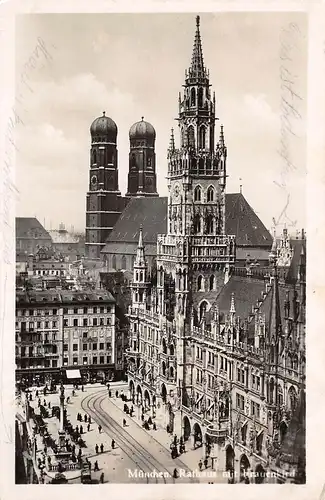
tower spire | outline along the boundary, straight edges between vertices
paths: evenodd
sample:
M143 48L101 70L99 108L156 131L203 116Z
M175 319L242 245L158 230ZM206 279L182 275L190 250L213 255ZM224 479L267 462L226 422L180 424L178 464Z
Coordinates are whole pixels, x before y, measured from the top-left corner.
M220 132L219 143L220 147L225 147L224 133L224 129L222 123L220 127Z
M200 30L200 16L196 16L196 29L193 49L191 65L189 72L190 78L205 78L207 77L204 64L201 39Z

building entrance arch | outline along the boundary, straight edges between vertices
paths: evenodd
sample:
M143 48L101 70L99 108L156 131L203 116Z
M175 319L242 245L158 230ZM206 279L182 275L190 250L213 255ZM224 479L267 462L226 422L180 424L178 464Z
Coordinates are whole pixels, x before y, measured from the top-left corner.
M194 434L194 448L202 446L203 442L202 430L201 429L200 425L197 423L195 423L193 428Z
M130 398L134 404L135 401L135 386L133 380L130 380L129 385Z
M226 471L230 472L232 475L234 471L234 462L235 456L233 448L231 445L228 445L226 449Z
M143 399L142 394L142 390L140 386L138 384L137 389L137 404L142 405Z
M191 434L191 427L189 419L187 416L184 416L183 420L184 432L184 441L187 441L189 438Z
M255 479L255 483L257 484L261 484L263 483L266 476L266 472L260 463L256 466L255 473L256 471Z
M144 402L145 410L148 411L146 410L150 409L151 403L150 396L148 390L145 390L144 395Z
M165 384L163 383L161 387L161 394L163 403L166 403L167 401L167 390Z
M247 477L248 479L248 475L247 473L250 468L250 463L246 455L244 454L243 454L240 459L240 481L244 481Z

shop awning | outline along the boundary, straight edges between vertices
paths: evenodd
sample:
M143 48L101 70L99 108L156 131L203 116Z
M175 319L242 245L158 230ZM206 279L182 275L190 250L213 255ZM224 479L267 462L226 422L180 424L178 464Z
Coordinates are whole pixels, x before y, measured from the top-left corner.
M66 374L68 379L74 379L81 378L80 370L78 369L74 370L72 369L70 370L66 370Z

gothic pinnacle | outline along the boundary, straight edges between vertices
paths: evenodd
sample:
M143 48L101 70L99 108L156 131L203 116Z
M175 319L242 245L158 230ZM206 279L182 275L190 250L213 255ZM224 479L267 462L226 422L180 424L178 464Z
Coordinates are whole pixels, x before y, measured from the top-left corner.
M193 49L191 67L189 72L191 77L195 77L197 78L202 77L206 77L206 73L205 71L203 57L201 40L200 31L200 18L198 15L196 18L196 30Z
M172 151L176 150L175 149L175 145L174 130L175 129L171 128L171 133L169 149Z

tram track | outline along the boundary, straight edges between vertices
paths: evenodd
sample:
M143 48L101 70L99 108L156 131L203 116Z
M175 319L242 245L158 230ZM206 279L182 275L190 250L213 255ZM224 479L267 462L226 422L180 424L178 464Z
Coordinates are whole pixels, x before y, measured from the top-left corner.
M157 460L141 445L121 426L103 410L102 403L106 396L106 390L103 395L101 390L100 393L86 397L81 403L81 407L90 414L94 421L100 424L105 431L113 438L123 451L134 464L139 471L143 471L144 474L152 473L153 471L162 472L167 472L173 482L175 482L170 471ZM157 477L153 478L145 476L148 484L152 478L155 483L158 483L160 478ZM163 483L167 482L163 473L161 479Z

